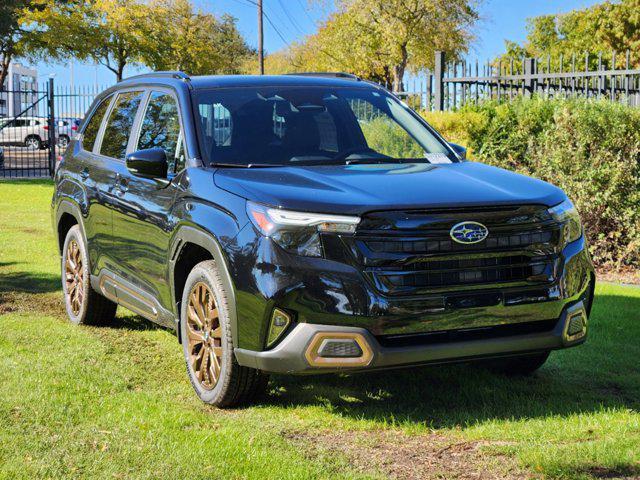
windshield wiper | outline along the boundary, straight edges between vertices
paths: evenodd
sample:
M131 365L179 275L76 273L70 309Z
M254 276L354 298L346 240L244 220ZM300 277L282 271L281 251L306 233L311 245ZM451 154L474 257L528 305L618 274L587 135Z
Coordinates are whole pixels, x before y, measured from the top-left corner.
M212 162L208 164L210 167L229 168L261 168L278 167L282 167L286 165L280 164L272 164L258 163L240 164L232 163L216 162Z
M348 159L344 162L346 165L361 164L376 164L393 163L391 164L400 163L416 163L416 159L392 158L394 157L376 158L372 157L370 158L366 158ZM423 158L422 162L427 163Z

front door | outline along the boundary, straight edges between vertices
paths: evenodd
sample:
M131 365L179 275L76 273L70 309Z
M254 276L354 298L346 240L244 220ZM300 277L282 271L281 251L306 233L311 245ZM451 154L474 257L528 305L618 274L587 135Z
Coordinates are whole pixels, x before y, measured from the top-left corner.
M169 248L174 222L172 208L176 192L175 185L171 182L137 176L128 171L126 165L122 165L119 172L121 185L120 208L114 210L113 223L114 253L118 259L119 274L140 289L148 293L154 298L167 310L171 310L171 292L168 280ZM165 150L169 164L169 179L173 178L175 172L182 169L184 162L182 132L177 100L170 91L159 91L148 93L129 147L131 151L153 148L161 148Z

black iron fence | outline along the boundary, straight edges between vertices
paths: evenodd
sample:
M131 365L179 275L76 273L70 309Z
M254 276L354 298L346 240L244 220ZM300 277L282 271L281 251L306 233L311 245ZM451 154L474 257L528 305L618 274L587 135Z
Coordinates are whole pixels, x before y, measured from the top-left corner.
M64 153L70 141L76 136L80 124L85 114L95 97L105 87L65 87L55 86L52 78L49 81L32 90L0 90L0 178L37 177L47 177L52 175L57 161Z
M575 56L568 59L547 57L543 59L524 58L518 61L496 62L447 61L443 53L436 52L434 71L408 79L404 85L404 92L395 92L415 109L430 111L453 110L471 102L476 104L487 101L508 101L518 96L542 95L548 97L573 97L598 98L640 107L640 69L633 69L629 52L623 55L613 53L608 56L586 54L579 59ZM76 135L84 115L98 93L104 90L104 86L81 87L55 86L52 78L46 83L33 90L0 91L0 177L44 177L52 175L57 161L64 153L69 143ZM366 116L366 111L358 112Z
M397 93L413 108L430 111L454 110L470 102L477 104L488 100L499 101L510 100L518 96L541 95L547 97L575 97L604 99L633 106L640 107L640 69L632 69L631 54L628 50L623 56L614 52L606 56L586 53L579 58L574 55L570 57L523 58L519 60L500 61L481 63L477 61L447 61L444 53L436 52L434 70L405 81L405 91Z

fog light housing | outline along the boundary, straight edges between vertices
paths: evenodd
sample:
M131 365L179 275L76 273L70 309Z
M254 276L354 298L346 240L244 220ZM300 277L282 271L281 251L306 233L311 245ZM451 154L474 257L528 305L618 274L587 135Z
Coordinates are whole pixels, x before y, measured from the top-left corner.
M564 333L565 342L572 342L583 338L587 332L587 316L584 307L580 306L579 308L568 313L567 316Z
M317 332L311 341L305 353L305 357L309 365L317 367L361 367L369 365L373 357L373 352L367 341L363 335L359 333L335 332Z
M271 317L267 339L267 348L275 344L287 329L291 322L291 316L286 312L278 308L274 308Z

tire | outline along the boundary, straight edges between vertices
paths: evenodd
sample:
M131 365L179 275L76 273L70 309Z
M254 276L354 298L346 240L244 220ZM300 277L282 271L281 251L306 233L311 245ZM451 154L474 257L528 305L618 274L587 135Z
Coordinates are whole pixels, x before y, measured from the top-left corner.
M27 148L32 149L38 149L38 150L42 148L42 143L41 138L36 135L31 135L27 137L26 137L24 142L24 146Z
M74 225L69 230L66 236L62 252L61 263L61 273L65 307L70 322L77 325L83 324L90 325L106 324L112 322L115 316L117 305L93 290L90 284L90 271L87 250L82 234L78 225Z
M507 375L520 375L524 376L529 375L540 369L550 356L550 351L545 351L547 352L510 357L493 361L489 364L491 369Z
M70 141L69 137L65 135L62 135L58 138L57 145L60 148L67 148L68 144L69 146Z
M258 370L238 365L233 352L233 341L230 327L228 294L225 290L214 261L209 260L197 264L192 270L187 278L182 296L180 330L184 356L188 375L195 392L203 402L222 408L227 408L249 403L265 389L269 377Z

